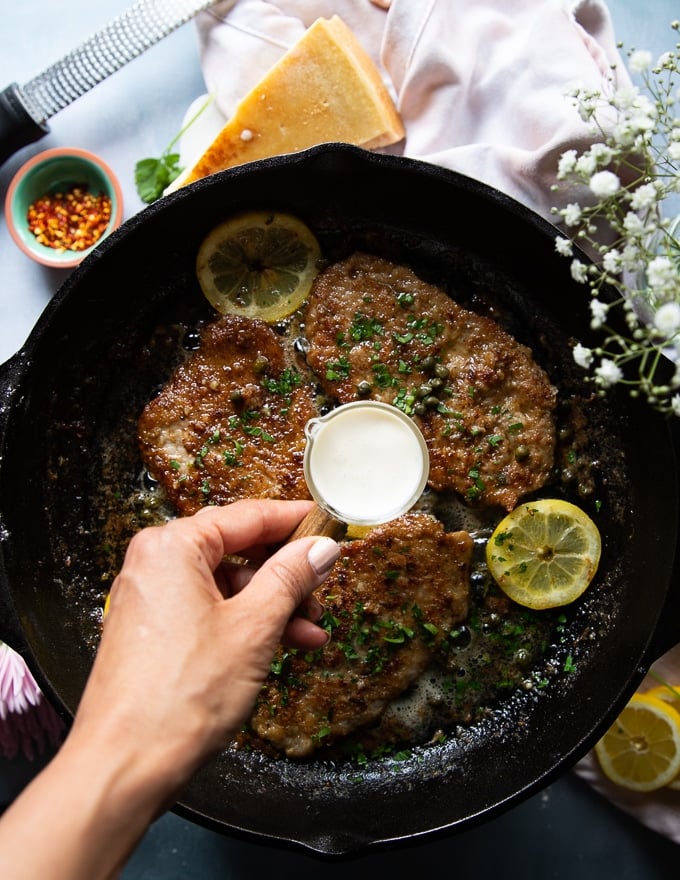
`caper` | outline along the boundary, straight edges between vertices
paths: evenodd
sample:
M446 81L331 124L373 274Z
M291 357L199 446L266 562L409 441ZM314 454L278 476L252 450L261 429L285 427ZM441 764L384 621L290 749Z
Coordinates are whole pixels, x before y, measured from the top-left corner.
M424 399L424 404L427 408L432 409L436 408L440 405L440 401L438 397L431 395Z
M236 389L231 391L229 396L232 403L237 405L243 403L244 399L243 391Z
M421 363L421 369L425 372L430 372L435 369L436 363L435 358L431 355L424 358Z
M523 444L517 446L515 453L515 459L518 461L523 461L527 459L530 455L530 451L529 447Z
M429 386L432 390L437 391L441 390L444 386L444 381L440 378L436 378L429 379Z
M258 355L253 363L253 370L255 374L260 374L265 373L268 367L269 363L268 359L263 355Z
M414 405L413 410L414 414L419 416L423 416L427 413L427 408L424 403L420 402Z
M370 383L366 380L362 380L357 386L357 393L361 396L366 396L371 393L372 388Z
M450 374L450 370L443 364L440 363L435 365L434 372L435 376L440 379L444 380L448 379Z
M429 384L425 384L420 386L419 386L416 392L416 396L420 398L425 398L431 394L431 389Z

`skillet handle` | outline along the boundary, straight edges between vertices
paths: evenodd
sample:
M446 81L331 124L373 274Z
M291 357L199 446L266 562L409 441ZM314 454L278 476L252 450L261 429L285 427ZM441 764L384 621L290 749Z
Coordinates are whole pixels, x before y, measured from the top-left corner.
M6 529L3 512L3 503L9 503L9 499L4 499L0 493L0 640L5 642L20 654L28 653L28 646L12 601L9 590L9 582L6 572L4 546L12 537ZM0 468L2 467L3 453L11 405L17 385L16 379L23 362L23 355L19 352L0 366Z
M650 666L664 654L680 642L680 523L678 523L679 532L676 538L675 557L667 599L660 616L659 621L648 650L648 662ZM669 479L676 488L680 485L680 417L670 417L669 426L673 447L675 451L676 473L669 475Z

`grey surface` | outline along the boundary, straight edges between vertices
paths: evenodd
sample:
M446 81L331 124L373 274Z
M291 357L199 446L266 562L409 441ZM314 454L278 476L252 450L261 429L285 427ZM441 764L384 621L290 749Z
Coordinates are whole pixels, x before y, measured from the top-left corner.
M472 830L388 852L370 853L348 863L322 861L303 852L276 849L213 832L169 813L153 824L124 872L124 880L206 880L260 876L316 878L321 871L326 878L382 876L401 879L436 874L478 878L523 878L647 880L677 877L678 847L642 826L590 790L580 779L568 774L522 804ZM204 91L193 24L184 26L50 120L50 135L11 158L0 170L0 200L2 204L12 174L31 155L54 145L72 145L92 149L109 162L120 177L124 192L126 219L144 207L134 191L133 170L138 158L158 155L178 130L187 106ZM74 1L46 3L42 0L3 0L0 39L0 88L14 81L23 83L84 40L127 7L125 0ZM3 220L0 224L0 364L20 349L51 297L67 277L67 271L47 269L32 262L14 247ZM648 48L657 54L668 48L672 34L668 23L680 15L678 0L610 0L617 36L629 47ZM0 762L0 805L8 802L40 766L19 760Z

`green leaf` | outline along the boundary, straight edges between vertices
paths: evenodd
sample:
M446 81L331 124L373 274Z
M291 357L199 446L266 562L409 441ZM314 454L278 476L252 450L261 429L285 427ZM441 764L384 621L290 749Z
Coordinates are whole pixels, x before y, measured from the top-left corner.
M181 173L182 169L179 163L180 155L176 153L169 153L165 152L159 159L147 158L138 161L135 167L135 183L140 198L146 203L151 203L160 198L167 186Z

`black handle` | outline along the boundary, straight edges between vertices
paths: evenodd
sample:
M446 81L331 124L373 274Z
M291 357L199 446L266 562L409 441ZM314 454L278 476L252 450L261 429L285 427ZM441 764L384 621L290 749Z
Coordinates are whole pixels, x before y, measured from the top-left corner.
M49 127L44 123L38 122L31 114L24 101L20 88L15 82L0 92L0 165L21 148L41 138L49 132Z

